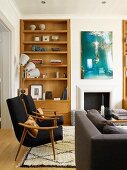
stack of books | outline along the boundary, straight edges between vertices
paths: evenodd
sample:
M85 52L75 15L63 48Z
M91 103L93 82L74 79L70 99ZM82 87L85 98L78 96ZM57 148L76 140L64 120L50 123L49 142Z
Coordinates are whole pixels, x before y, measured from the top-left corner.
M50 63L53 64L61 64L62 63L61 60L50 60Z

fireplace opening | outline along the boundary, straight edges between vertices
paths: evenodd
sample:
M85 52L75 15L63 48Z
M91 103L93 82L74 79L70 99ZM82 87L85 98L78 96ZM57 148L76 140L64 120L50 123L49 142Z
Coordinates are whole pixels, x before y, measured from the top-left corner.
M104 107L109 107L110 103L109 105L110 99L110 93L108 92L84 92L84 110L86 110L95 109L100 111L101 109L101 105L104 105Z

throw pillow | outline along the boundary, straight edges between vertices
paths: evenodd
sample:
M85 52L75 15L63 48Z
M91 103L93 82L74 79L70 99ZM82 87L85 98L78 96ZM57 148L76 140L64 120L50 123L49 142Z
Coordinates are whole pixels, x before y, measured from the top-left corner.
M32 116L29 116L26 122L23 122L27 125L33 126L36 127L40 127L38 125ZM28 130L29 135L35 138L37 137L38 133L38 129L34 129L30 128Z
M40 115L42 117L44 117L44 113L42 109L43 108L38 108L37 111Z
M124 129L114 126L105 125L103 129L103 134L127 134L127 130L125 129Z
M103 117L101 115L96 109L90 109L92 110L87 110L87 116L89 119L96 127L101 133L103 133L103 129L106 124L111 125L109 126L113 126L113 123L112 122L107 120Z

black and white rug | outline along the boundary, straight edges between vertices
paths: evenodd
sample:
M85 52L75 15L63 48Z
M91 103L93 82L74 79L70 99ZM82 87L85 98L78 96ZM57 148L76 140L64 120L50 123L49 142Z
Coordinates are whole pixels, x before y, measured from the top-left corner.
M68 168L71 167L75 167L75 131L75 127L73 126L63 126L63 141L58 141L55 145L56 160L54 160L52 151L52 147L51 144L46 144L38 147L34 147L30 149L26 155L24 156L23 160L20 164L19 166L22 167L64 167Z

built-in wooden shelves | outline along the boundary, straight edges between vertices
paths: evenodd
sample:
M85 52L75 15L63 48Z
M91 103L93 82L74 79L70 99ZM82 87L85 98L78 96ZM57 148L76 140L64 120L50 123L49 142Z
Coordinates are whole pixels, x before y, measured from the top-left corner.
M43 61L42 64L36 64L36 66L40 71L41 75L37 78L30 78L26 77L24 81L24 87L29 89L28 90L28 91L30 95L30 86L35 84L41 84L43 87L43 94L47 91L51 91L52 93L52 100L35 100L36 106L40 106L44 108L51 108L55 109L64 116L64 124L70 124L70 104L71 100L70 91L70 40L70 20L66 19L27 19L25 20L21 20L21 29L20 48L20 52L26 54L30 57L30 61L37 60L35 59L40 59ZM51 61L54 60L61 60L61 64L52 64ZM67 94L66 99L62 100L63 93L65 92L65 89L67 89ZM45 29L44 30L40 30L40 24L44 24L45 25ZM36 29L35 30L31 30L30 25L35 25ZM57 39L53 40L52 36L56 36L59 38ZM59 73L59 77L55 77L57 72ZM20 77L20 87L21 85L22 77ZM44 40L44 39L47 35L48 39L49 40ZM36 50L36 47L38 47L42 50ZM39 40L35 41L37 36ZM60 100L54 100L54 98L56 99L60 98ZM33 50L33 47L35 47L35 50ZM46 77L44 76L42 75L46 75Z
M123 36L122 40L123 48L123 94L122 107L126 109L127 109L127 21L125 20L123 20L123 26L122 24L123 28Z

